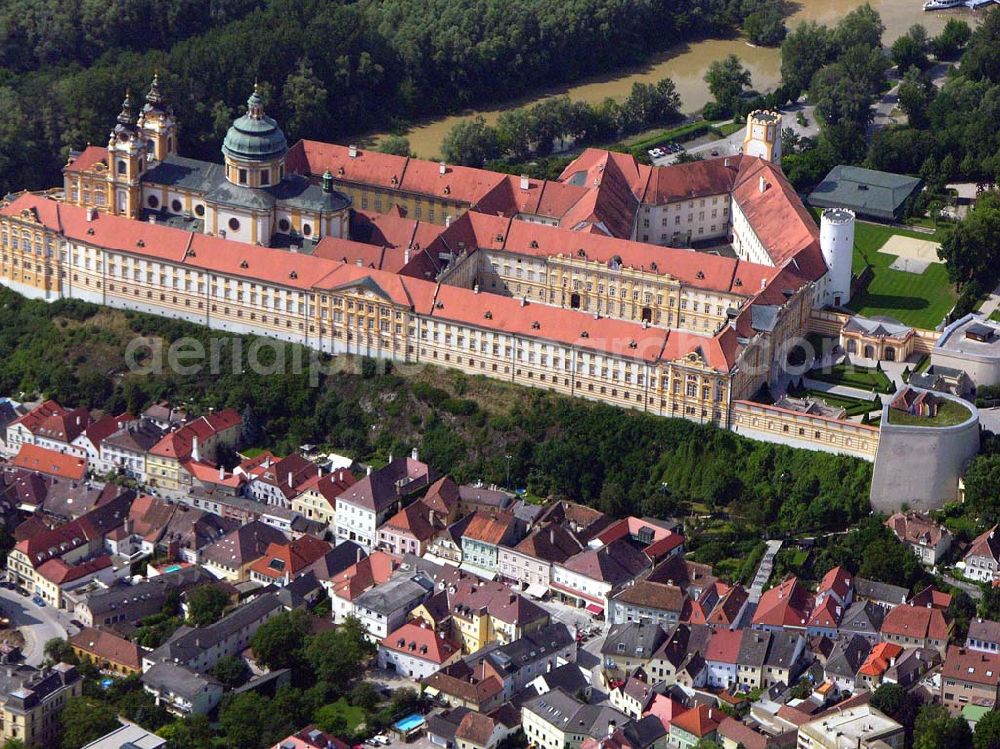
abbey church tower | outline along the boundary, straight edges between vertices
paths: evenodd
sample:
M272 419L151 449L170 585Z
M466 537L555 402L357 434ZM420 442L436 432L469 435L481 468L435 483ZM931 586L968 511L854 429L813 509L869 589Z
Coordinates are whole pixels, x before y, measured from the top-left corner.
M108 163L107 176L110 198L109 212L138 219L141 209L141 178L145 167L146 155L146 145L134 120L132 96L127 92L108 143Z
M165 103L159 88L158 74L155 74L136 125L145 144L148 161L162 161L169 155L177 155L177 124L172 111Z

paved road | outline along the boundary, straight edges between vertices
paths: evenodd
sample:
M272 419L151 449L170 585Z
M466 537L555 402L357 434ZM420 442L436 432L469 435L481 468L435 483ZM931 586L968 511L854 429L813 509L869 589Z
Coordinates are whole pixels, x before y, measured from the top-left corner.
M0 606L5 616L10 617L12 626L19 628L25 639L24 658L28 665L39 665L44 659L44 644L52 638L66 638L69 618L65 612L59 612L48 606L40 607L27 598L10 589L0 588Z

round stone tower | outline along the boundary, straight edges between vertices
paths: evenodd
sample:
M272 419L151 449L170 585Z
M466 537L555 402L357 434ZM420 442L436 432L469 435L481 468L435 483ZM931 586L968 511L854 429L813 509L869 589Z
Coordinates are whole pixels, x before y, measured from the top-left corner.
M846 305L850 298L851 288L853 250L855 230L855 215L853 211L842 208L829 208L822 212L820 231L820 245L822 254L828 268L824 286L823 304L838 307Z

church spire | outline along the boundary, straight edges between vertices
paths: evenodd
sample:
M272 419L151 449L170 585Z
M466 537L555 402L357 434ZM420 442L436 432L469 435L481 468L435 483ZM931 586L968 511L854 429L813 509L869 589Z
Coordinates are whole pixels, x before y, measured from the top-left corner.
M154 75L150 88L146 96L146 104L153 108L159 109L162 108L163 101L159 86L158 75L158 71L153 73Z
M126 90L125 97L122 103L122 108L117 118L117 123L122 126L132 130L134 126L133 102L130 90Z
M263 99L260 93L259 82L255 79L254 88L252 93L247 102L247 114L251 119L260 120L265 116Z

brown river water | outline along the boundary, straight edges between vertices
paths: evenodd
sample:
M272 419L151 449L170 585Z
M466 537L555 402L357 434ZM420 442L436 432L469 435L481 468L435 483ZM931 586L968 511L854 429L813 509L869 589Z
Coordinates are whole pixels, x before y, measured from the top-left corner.
M666 76L674 80L686 111L696 111L711 98L703 79L709 64L732 53L738 55L752 75L754 88L765 92L780 83L779 51L775 48L760 48L749 45L743 38L728 40L707 40L681 45L651 58L646 65L580 81L572 85L541 89L518 99L417 124L406 134L415 153L422 158L436 158L443 138L457 121L481 115L492 124L501 111L531 104L551 96L566 94L572 99L597 103L608 97L622 101L629 93L634 82L654 83ZM888 45L915 23L922 23L931 35L938 33L949 17L963 18L972 24L984 11L957 10L926 12L922 11L922 0L869 0L874 9L878 11L886 28L884 40ZM789 28L809 19L830 26L854 8L862 4L861 0L798 0L797 10L785 21ZM371 136L376 141L380 134Z

